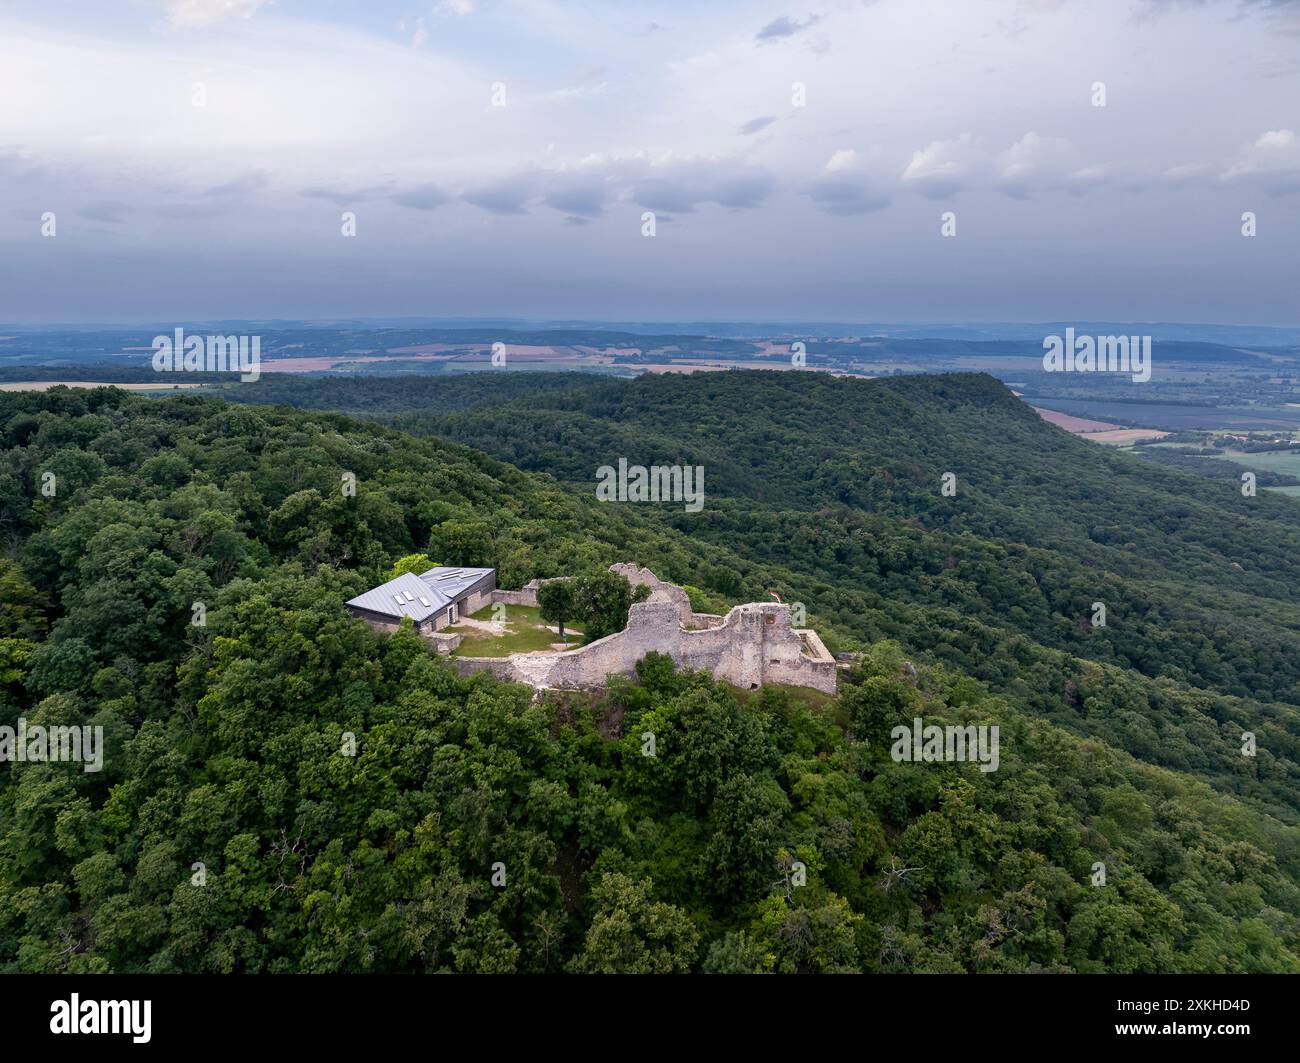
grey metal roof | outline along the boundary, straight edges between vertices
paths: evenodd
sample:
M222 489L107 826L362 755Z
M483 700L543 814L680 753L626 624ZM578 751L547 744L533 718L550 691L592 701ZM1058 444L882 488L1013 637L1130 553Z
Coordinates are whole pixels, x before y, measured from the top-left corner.
M490 568L463 568L438 566L418 576L409 573L403 574L348 601L347 606L397 618L409 616L418 624L449 605L486 576L493 574L495 570Z
M466 568L439 566L420 574L420 580L435 594L442 595L448 604L487 576L494 574L495 570L491 568Z

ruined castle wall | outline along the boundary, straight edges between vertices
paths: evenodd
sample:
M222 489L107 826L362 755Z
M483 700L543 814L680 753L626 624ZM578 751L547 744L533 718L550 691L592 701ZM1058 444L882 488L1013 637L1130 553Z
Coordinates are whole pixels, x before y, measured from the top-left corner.
M550 656L551 662L546 672L545 685L552 687L594 688L603 686L608 674L633 675L637 661L652 651L677 656L682 633L676 608L669 602L642 602L631 606L627 628L578 649L553 655L536 654L524 655L535 659ZM536 660L527 663L531 665L544 663Z
M448 654L455 651L460 645L464 638L463 633L425 632L421 631L422 636L435 647L440 654Z
M461 675L486 669L503 678L526 683L538 688L601 689L610 674L633 676L636 663L651 651L670 656L679 667L705 671L742 689L770 683L805 686L834 694L838 677L834 661L817 640L806 647L804 634L791 629L788 605L757 603L734 607L718 626L693 630L683 629L679 604L669 600L639 602L630 608L627 628L574 651L515 654L507 658L456 658Z
M650 603L671 603L677 611L680 626L688 628L692 628L696 626L689 596L684 589L676 585L662 581L650 569L631 564L611 564L610 571L623 575L634 589L640 586L649 587L650 594L646 601Z
M491 593L491 603L501 603L506 605L538 607L537 594L535 589L526 588L514 591L497 589Z
M537 592L541 585L561 579L566 579L570 577L552 577L545 579L532 579L519 590L515 591L498 589L492 590L490 598L491 602L509 605L525 606L535 608L539 607Z
M461 676L466 677L477 673L488 672L492 673L502 680L510 682L521 682L525 681L518 675L510 658L454 657L450 657L450 662Z

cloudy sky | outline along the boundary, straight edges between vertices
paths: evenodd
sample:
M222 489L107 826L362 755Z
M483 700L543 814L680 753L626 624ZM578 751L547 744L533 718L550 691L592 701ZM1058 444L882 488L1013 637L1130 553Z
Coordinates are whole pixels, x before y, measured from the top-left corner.
M1289 0L873 0L635 3L552 0L0 0L0 322L53 322L394 315L877 321L1111 319L1300 324L1300 3ZM1255 212L1258 236L1241 236L1244 211ZM956 213L956 237L940 235L946 211ZM341 235L344 212L356 215L356 237ZM655 213L655 236L642 236L644 212ZM56 236L41 235L45 213L54 213Z

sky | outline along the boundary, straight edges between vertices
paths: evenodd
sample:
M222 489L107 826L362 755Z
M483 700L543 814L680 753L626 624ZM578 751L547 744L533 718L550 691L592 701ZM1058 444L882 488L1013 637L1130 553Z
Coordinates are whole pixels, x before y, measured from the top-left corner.
M0 322L21 323L488 315L604 320L965 321L1109 320L1300 324L1300 0L870 0L638 3L547 0L0 0ZM1256 236L1243 236L1243 213L1253 213Z

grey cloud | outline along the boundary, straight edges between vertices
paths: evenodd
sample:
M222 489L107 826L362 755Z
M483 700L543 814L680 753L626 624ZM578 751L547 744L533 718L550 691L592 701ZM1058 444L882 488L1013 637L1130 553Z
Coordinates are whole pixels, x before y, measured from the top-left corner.
M203 194L214 197L227 197L244 195L267 185L271 179L265 171L254 171L247 174L207 189Z
M318 185L302 189L300 193L304 197L325 199L339 206L344 207L391 192L391 186L383 185L350 188L341 186Z
M1236 18L1258 16L1261 24L1269 31L1281 36L1292 37L1300 36L1300 0L1235 0L1230 6L1235 9L1233 13ZM1136 0L1132 14L1135 21L1139 23L1157 18L1172 10L1195 7L1209 7L1213 0Z
M1255 175L1255 180L1266 195L1276 198L1289 196L1300 192L1300 168L1290 170L1279 170Z
M937 201L949 199L955 195L963 189L965 183L954 177L943 177L936 175L932 175L912 180L909 185L913 190L926 198Z
M1276 197L1287 196L1300 192L1300 173L1293 172L1284 178L1276 177L1270 182L1266 184L1266 192L1270 195Z
M738 208L754 208L760 206L773 190L774 180L765 173L747 173L722 178L716 186L711 199L723 206Z
M635 183L632 195L640 205L652 210L690 213L702 204L713 203L727 207L747 209L760 206L772 194L776 184L774 177L765 169L756 166L715 163L711 161L692 161L655 167L651 176L644 177Z
M114 224L120 224L126 220L127 215L131 213L131 208L126 204L116 201L101 201L84 205L77 210L78 215L90 220Z
M1026 177L1004 177L998 180L998 188L1005 195L1010 198L1022 201L1032 200L1034 193L1034 184Z
M685 187L679 183L668 180L650 179L639 184L634 192L635 197L640 205L654 211L674 210L685 213L693 212L696 203L702 201L696 197Z
M44 164L36 154L17 147L9 146L0 146L0 173L10 178L22 178L39 175L45 169Z
M557 175L552 180L543 200L546 205L564 213L587 219L597 217L603 214L608 197L608 188L601 178L579 175Z
M433 210L447 202L451 197L435 184L422 184L397 193L391 197L393 202L400 206L423 211Z
M822 175L804 186L804 192L823 210L831 215L848 216L869 213L883 209L889 205L890 197L871 188L862 175L844 172Z
M161 203L150 211L164 217L180 219L190 219L214 217L222 213L226 208L221 200L214 200L210 198L198 201L184 201Z
M1077 154L1069 142L1061 137L1042 136L1031 130L1004 151L999 158L996 185L1005 196L1022 201L1031 200L1038 191L1065 188L1070 173L1079 171Z
M755 39L760 43L766 43L791 37L804 30L814 25L820 21L820 15L812 15L801 22L786 15L782 15L775 18L756 33Z
M766 128L776 121L774 116L765 116L752 119L741 126L738 132L743 135L748 135L756 133Z
M1077 170L1065 175L1055 186L1075 196L1081 196L1103 185L1110 183L1114 175L1111 166L1103 164L1096 166Z
M528 214L527 204L536 195L536 183L531 174L519 174L473 188L463 193L461 199L492 213L508 215Z
M947 200L966 187L966 178L973 171L983 169L982 154L971 134L964 133L951 139L931 141L928 145L914 152L900 179L902 185L931 200Z

